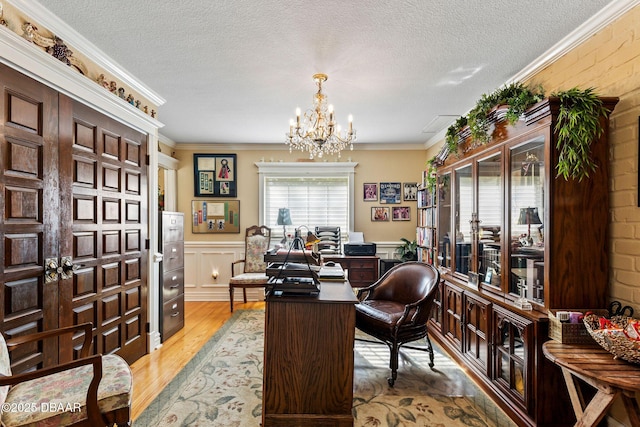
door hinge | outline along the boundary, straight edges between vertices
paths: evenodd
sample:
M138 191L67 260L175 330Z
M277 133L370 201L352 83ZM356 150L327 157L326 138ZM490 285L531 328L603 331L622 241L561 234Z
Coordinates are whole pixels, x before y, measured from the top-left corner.
M150 157L148 154L145 156L146 166L148 166L150 165Z
M150 247L150 239L145 239L145 248L147 251Z

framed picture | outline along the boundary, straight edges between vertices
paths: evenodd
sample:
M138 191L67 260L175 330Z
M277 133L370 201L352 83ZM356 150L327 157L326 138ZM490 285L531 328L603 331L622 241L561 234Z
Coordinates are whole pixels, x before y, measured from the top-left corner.
M393 204L401 202L401 183L397 182L381 182L380 185L380 203L385 204Z
M195 200L192 203L192 233L209 233L213 234L230 233L240 233L239 214L239 200L225 201L217 201Z
M238 174L236 167L236 154L194 154L194 193L196 197L237 197L237 183L236 178Z
M378 184L376 183L364 183L363 186L363 200L366 201L378 201Z
M395 221L409 221L410 219L410 207L394 207L396 206L392 207L392 220Z
M495 271L492 267L488 267L484 278L484 283L489 284L491 284Z
M418 184L415 182L411 183L403 183L403 197L405 201L416 201L417 199L417 194Z
M388 207L372 207L371 210L371 221L389 221L390 217L390 208Z

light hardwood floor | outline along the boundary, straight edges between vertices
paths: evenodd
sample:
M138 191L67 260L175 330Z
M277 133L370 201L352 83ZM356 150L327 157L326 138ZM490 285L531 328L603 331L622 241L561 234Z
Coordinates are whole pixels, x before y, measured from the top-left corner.
M170 338L157 350L144 356L132 364L133 383L132 417L134 421L186 364L231 316L228 302L185 302L185 327ZM236 303L233 310L264 308L264 302L250 302L246 304Z

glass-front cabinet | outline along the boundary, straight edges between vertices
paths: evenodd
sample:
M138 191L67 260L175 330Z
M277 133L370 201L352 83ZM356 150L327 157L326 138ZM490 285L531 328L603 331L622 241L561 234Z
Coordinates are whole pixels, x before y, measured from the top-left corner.
M545 171L544 153L545 139L542 135L510 149L509 182L509 191L508 198L510 202L509 211L511 252L510 261L509 293L516 295L538 304L544 304L544 255Z
M438 241L437 264L446 269L450 269L452 265L451 255L452 251L450 243L451 235L451 173L444 173L437 177L437 183L438 211L437 217L438 225L437 229Z
M439 243L440 248L438 261L439 265L473 286L495 293L502 293L514 301L523 298L544 308L545 298L545 242L544 235L546 204L545 187L545 135L541 134L513 146L472 159L466 164L442 175L440 181Z
M565 410L570 404L568 396L560 396L546 391L561 389L562 376L557 367L542 356L542 345L548 338L548 312L555 310L581 310L601 307L606 300L608 276L608 145L607 138L608 118L602 117L603 135L591 145L591 155L598 168L582 181L557 177L558 151L555 126L560 105L559 98L550 98L532 106L514 126L504 122L499 108L489 117L490 141L483 143L473 141L468 127L458 134L457 152L451 154L449 145L436 157L438 210L436 236L438 244L436 263L441 274L442 288L440 311L431 323L432 335L502 402L510 402L507 412L522 425L543 425L570 424L572 420L558 420L557 416L570 417ZM603 98L604 105L612 112L617 98Z

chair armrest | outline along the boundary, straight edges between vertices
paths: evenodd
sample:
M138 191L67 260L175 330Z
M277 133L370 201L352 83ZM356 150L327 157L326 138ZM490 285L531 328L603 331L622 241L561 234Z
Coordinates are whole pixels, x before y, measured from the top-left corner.
M233 262L232 263L231 267L232 273L232 277L236 276L235 272L235 268L237 264L244 263L245 263L245 259L240 259L242 260L237 260Z
M105 425L105 420L103 420L98 407L97 394L99 384L102 378L102 355L98 354L69 362L29 372L8 376L0 375L0 386L13 385L23 382L43 377L82 366L92 364L93 376L88 388L86 396L87 415L90 425Z
M92 335L92 324L89 322L82 324L59 328L41 332L14 337L6 340L6 346L10 352L19 346L29 342L40 341L48 338L60 336L69 333L84 331L84 339L80 354L81 359L89 356L90 346L93 338Z
M363 301L369 299L372 295L375 286L377 282L375 283L363 288L359 288L357 291L357 298L359 301Z

